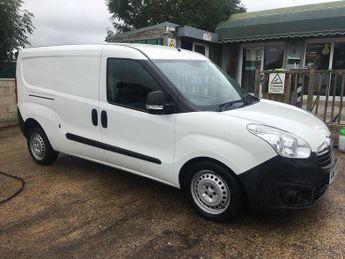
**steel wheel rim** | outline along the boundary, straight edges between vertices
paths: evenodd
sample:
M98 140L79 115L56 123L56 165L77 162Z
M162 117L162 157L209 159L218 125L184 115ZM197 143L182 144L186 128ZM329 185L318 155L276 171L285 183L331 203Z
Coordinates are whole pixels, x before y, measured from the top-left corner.
M31 135L30 140L30 149L32 154L37 160L41 160L44 158L46 150L44 141L41 135L37 133L35 133Z
M194 175L191 182L191 191L193 199L199 208L208 213L213 214L219 214L225 211L229 207L231 195L230 190L226 182L218 175L214 172L209 170L202 170Z

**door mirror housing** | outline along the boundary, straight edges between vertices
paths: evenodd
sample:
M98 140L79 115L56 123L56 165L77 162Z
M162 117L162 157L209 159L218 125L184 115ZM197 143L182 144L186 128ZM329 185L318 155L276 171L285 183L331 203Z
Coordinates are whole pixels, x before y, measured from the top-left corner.
M147 95L146 104L146 109L147 109L149 113L156 114L163 114L168 112L172 112L174 109L175 105L171 103L168 104L166 100L167 99L165 94L161 91L152 91Z

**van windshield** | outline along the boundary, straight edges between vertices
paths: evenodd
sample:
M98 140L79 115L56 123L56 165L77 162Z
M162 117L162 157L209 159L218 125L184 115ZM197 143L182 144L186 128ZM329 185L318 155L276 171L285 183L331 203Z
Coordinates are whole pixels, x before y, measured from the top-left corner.
M163 73L180 92L183 96L193 104L202 110L213 110L222 111L242 107L253 102L256 98L252 97L233 80L223 72L215 65L211 62L207 60L153 60L153 61Z

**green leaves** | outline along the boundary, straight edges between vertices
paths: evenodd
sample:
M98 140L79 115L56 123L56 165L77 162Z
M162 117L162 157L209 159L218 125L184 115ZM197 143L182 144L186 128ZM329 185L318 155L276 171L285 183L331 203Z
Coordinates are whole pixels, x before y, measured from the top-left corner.
M31 20L33 16L33 14L26 10L20 10L23 2L22 0L0 0L0 60L8 60L13 59L13 51L25 46L30 45L27 34L32 34L34 27Z
M192 26L206 30L213 31L219 22L228 19L231 14L239 12L245 12L246 10L239 0L107 0L108 9L113 15L113 23L116 30L120 32L136 29L164 22L166 21L179 24Z

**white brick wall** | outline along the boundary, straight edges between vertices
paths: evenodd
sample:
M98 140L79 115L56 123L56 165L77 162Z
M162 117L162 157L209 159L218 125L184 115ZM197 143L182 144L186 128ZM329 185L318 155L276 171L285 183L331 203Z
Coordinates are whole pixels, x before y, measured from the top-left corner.
M0 128L17 124L17 108L15 94L15 83L14 79L0 79Z

